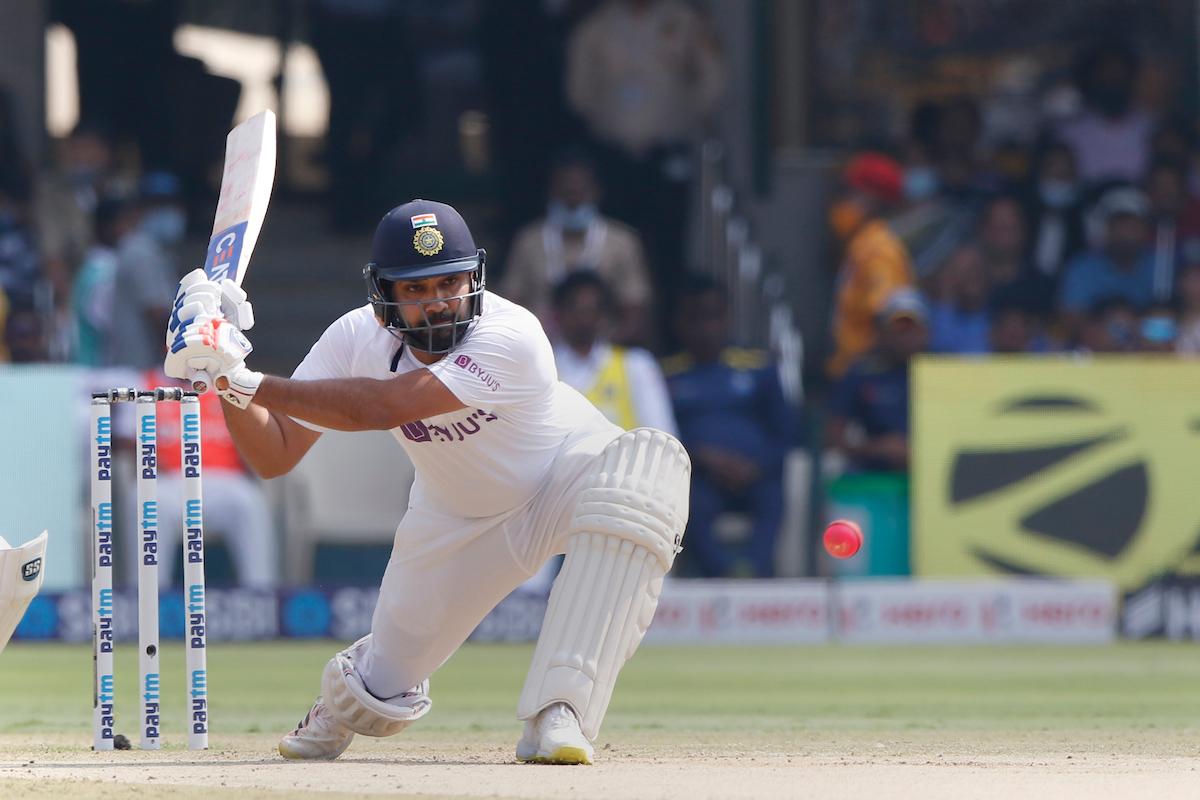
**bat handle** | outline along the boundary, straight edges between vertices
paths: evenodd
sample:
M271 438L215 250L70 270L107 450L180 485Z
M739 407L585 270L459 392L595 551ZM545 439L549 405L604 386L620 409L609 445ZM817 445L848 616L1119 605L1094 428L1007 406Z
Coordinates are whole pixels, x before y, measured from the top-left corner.
M207 371L201 370L191 370L189 376L190 382L194 391L200 394L204 393L213 385L212 380Z

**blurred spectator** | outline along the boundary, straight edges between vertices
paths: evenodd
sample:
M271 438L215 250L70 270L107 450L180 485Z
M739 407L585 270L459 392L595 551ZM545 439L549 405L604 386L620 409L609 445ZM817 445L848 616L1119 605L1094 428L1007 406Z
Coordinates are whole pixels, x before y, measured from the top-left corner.
M164 355L163 333L179 275L171 251L182 239L186 226L178 179L169 173L150 173L141 180L139 204L134 228L124 233L118 242L111 300L118 306L111 310L104 360L105 365L146 369L160 363Z
M487 95L488 128L496 174L498 212L502 215L503 241L509 241L517 229L542 211L550 167L545 158L585 135L581 123L566 106L566 41L585 4L572 0L507 0L480 4L479 45L483 63L483 80Z
M856 357L873 346L876 334L875 317L889 295L897 288L912 284L914 278L908 254L902 242L888 226L883 216L901 200L902 180L900 167L892 158L876 153L863 153L851 159L842 173L842 189L829 211L829 220L832 230L843 247L842 261L838 270L836 306L833 317L835 352L829 364L830 376L840 377Z
M61 307L67 303L75 275L93 242L93 217L101 195L112 188L113 170L111 144L106 130L99 126L81 122L60 146L56 168L40 178L35 198L35 219L39 227L39 242L45 273L51 284L56 304Z
M1139 320L1134 305L1122 297L1100 298L1092 305L1083 321L1077 351L1085 353L1115 353L1130 352L1136 347Z
M1079 54L1075 68L1075 82L1084 103L1079 116L1060 125L1056 135L1072 148L1078 160L1079 177L1086 183L1093 184L1112 179L1138 181L1145 173L1149 158L1150 137L1155 126L1150 115L1135 106L1134 93L1140 62L1135 52L1123 41L1107 41L1087 48Z
M927 310L918 292L908 287L893 291L876 317L879 334L877 346L857 359L836 386L831 400L829 434L830 444L845 455L854 469L869 471L907 471L909 461L909 364L913 356L925 350L928 341Z
M1118 187L1109 190L1098 200L1095 212L1104 232L1104 240L1102 249L1090 249L1079 255L1068 264L1060 291L1060 305L1064 315L1068 333L1076 332L1080 316L1102 299L1119 296L1139 310L1153 301L1154 273L1153 252L1147 247L1149 203L1143 193L1130 187Z
M1145 178L1145 189L1150 208L1149 239L1153 253L1153 294L1156 301L1167 301L1173 296L1176 269L1182 258L1181 233L1183 218L1188 206L1186 163L1157 158L1151 165Z
M989 346L992 353L1001 354L1019 354L1044 351L1046 347L1039 343L1037 317L1022 303L1000 299L992 304L990 312Z
M586 396L611 421L627 430L639 427L652 427L677 435L675 422L661 369L651 354L641 348L627 348L611 345L607 338L615 317L615 298L608 285L599 275L590 271L578 271L568 276L554 288L553 302L558 334L554 341L554 353L560 379Z
M982 129L979 109L974 101L966 97L957 97L945 102L924 102L915 107L910 118L903 192L907 207L892 219L892 227L908 248L917 276L927 276L940 267L954 249L966 241L976 226L981 203L996 183L979 158L979 142Z
M136 211L127 200L114 196L106 196L99 199L95 208L95 240L84 256L71 290L71 308L73 336L72 359L77 364L98 367L106 364L116 289L117 249L126 234L135 228L137 220Z
M990 199L983 208L979 221L977 239L983 258L992 297L1002 293L1008 299L1025 303L1029 309L1049 313L1054 307L1053 280L1033 269L1028 260L1028 232L1027 221L1019 200L1015 195L1002 194Z
M503 295L535 312L549 330L555 319L549 304L551 288L570 274L582 270L594 270L613 290L618 297L617 324L611 334L617 342L637 342L643 340L651 297L651 288L641 241L637 232L600 214L598 208L600 193L593 164L580 154L569 154L560 159L551 173L548 208L545 217L523 228L514 241L499 289Z
M1178 335L1178 317L1175 307L1167 302L1157 302L1149 307L1142 313L1138 326L1136 349L1142 352L1157 353L1175 353Z
M698 279L683 289L677 302L674 320L677 339L683 343L684 352L663 361L681 440L692 458L691 511L686 535L688 550L703 576L769 576L773 574L775 544L783 512L783 468L786 455L793 442L793 408L785 401L776 367L763 352L729 346L730 324L728 301L723 289L710 281ZM752 519L751 533L741 548L731 548L717 538L713 523L721 513L731 510L748 511Z
M695 175L693 143L721 98L725 81L724 61L709 25L690 4L677 0L607 0L581 22L572 35L567 50L567 93L571 107L580 115L600 148L600 161L608 193L607 211L633 226L646 240L660 293L672 282L672 272L685 262L684 237L689 188Z
M1030 231L1028 242L1028 258L1034 268L1051 281L1050 289L1056 286L1066 263L1084 248L1085 242L1080 193L1074 153L1066 143L1051 140L1043 143L1036 156L1033 168L1032 185L1026 193L1023 203Z
M930 350L934 352L964 354L988 352L991 323L988 312L989 281L981 252L975 245L964 245L956 250L940 271L937 280L936 298L929 306Z
M965 96L959 96L946 101L941 107L933 156L936 164L940 189L943 194L962 200L994 188L995 183L986 166L980 159L980 142L983 129L981 113L975 99Z
M330 176L329 208L334 226L343 231L374 223L384 194L392 191L385 166L392 149L405 133L416 129L422 118L421 78L407 35L403 4L392 0L308 0L310 41L316 51L329 88L330 104L325 156Z
M1187 164L1192 157L1196 142L1195 132L1192 123L1186 116L1176 115L1165 120L1157 126L1150 139L1150 156L1152 160L1162 159Z
M48 360L47 338L42 316L33 308L17 306L9 310L3 345L7 348L9 360L15 364L38 363Z
M29 215L28 198L22 186L11 177L0 174L0 288L16 304L33 305L36 299L38 285L42 279L41 269Z
M1179 334L1177 340L1177 351L1184 354L1193 355L1200 354L1200 261L1190 261L1184 265L1180 272L1178 280L1178 295L1180 307L1179 326Z

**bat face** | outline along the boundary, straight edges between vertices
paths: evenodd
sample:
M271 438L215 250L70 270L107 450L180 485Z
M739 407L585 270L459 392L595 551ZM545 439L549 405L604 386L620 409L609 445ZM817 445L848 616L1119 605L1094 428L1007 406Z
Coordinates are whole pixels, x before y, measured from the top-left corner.
M245 278L249 262L266 214L274 178L276 159L276 118L272 111L264 110L231 130L227 137L226 150L220 193L204 267L207 276L216 282L228 278L240 286ZM212 385L211 377L205 371L191 370L190 378L194 390L203 393Z
M205 264L205 270L209 278L218 282L225 278L229 278L240 284L246 270L238 268L243 263L241 258L247 225L245 220L229 228L214 234L210 242Z
M216 281L228 278L240 285L244 279L249 261L264 220L274 179L276 155L275 133L276 121L273 111L265 110L233 129L228 135L221 188L205 264L205 271L209 278Z

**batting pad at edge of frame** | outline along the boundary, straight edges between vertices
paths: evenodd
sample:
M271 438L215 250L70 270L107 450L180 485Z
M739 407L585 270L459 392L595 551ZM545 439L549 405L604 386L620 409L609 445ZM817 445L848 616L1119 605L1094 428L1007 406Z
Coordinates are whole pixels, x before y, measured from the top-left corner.
M48 539L48 531L43 531L39 536L19 548L9 548L6 544L0 547L0 653L4 649L32 600L39 590L43 582L45 553Z
M518 705L518 718L529 719L554 702L567 702L579 716L584 735L595 741L608 706L619 672L638 647L655 613L665 576L677 554L687 520L691 466L685 450L673 436L653 429L643 428L624 433L608 445L597 458L594 472L585 483L570 527L565 563L553 586L534 656Z

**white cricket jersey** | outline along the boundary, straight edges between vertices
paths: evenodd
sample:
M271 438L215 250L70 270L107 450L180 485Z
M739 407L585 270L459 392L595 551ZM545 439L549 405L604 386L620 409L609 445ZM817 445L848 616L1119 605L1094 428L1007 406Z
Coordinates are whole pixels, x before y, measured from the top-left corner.
M435 509L461 517L489 517L517 508L531 498L544 482L563 446L582 438L606 434L613 439L622 432L578 392L558 380L552 349L538 320L531 312L490 292L484 292L482 314L455 349L433 365L423 365L412 356L407 345L397 359L401 342L378 323L369 304L348 312L329 327L294 372L293 379L308 380L359 377L385 379L417 369L430 369L467 408L400 426L390 431L405 449L417 471L409 502L418 507ZM298 418L297 422L316 431L325 429Z

